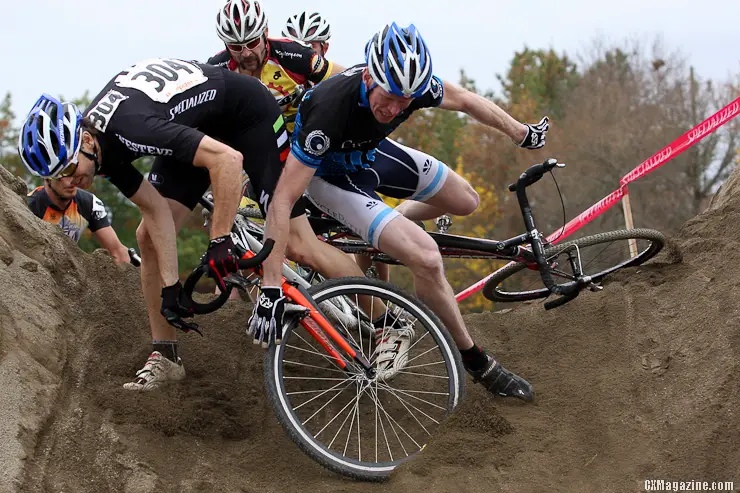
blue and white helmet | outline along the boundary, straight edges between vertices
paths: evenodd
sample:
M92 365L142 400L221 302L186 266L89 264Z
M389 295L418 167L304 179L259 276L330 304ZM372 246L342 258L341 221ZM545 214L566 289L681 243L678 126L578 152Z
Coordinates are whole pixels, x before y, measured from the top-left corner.
M427 90L432 77L432 60L426 45L420 34L413 24L405 28L399 28L395 22L384 27L380 32L376 33L366 46L366 60L369 72L375 82L381 87L390 93L400 96L419 97Z
M25 120L19 138L18 151L23 163L28 171L33 175L48 178L53 178L66 168L67 164L77 157L81 143L81 126L82 116L77 106L72 103L64 103L44 93L34 105Z

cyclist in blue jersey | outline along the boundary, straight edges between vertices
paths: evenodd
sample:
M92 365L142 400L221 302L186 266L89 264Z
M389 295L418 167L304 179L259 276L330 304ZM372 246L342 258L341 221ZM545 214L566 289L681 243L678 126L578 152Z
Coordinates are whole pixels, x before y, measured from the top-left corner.
M415 218L427 213L429 218L446 211L459 216L471 213L478 205L477 193L467 193L471 186L439 161L430 159L418 165L422 173L406 173L400 153L409 152L386 138L417 109L432 107L464 112L479 121L506 134L521 148L537 149L544 145L549 123L547 116L536 124L524 124L517 121L491 101L433 76L431 56L416 27L400 28L394 23L383 27L366 46L366 63L348 69L306 93L299 108L289 156L275 192L267 218L267 236L276 240L275 254L266 261L260 303L256 304L249 329L256 339L280 339L283 297L280 287L280 260L285 249L290 209L305 191L312 202L380 249L408 266L414 275L417 294L445 323L461 352L466 369L474 379L495 394L531 401L535 394L527 381L505 369L499 362L474 343L466 328L451 288L445 278L441 256L435 242L407 217L383 203L377 192L394 197L414 199ZM395 346L397 354L402 354L411 344L414 334L398 333ZM402 370L394 363L404 358L398 358L389 363L396 372ZM405 175L412 177L412 191Z

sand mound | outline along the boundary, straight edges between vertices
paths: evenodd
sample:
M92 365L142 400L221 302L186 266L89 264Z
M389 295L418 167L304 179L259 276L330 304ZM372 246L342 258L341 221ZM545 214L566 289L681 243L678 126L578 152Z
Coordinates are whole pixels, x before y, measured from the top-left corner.
M0 491L259 492L302 490L329 491L377 491L395 486L403 491L468 492L545 491L642 491L644 479L740 480L740 384L737 357L740 346L740 312L737 308L740 252L733 227L740 219L740 174L735 174L723 187L707 211L687 223L676 239L684 258L680 263L664 255L650 264L615 276L601 293L587 293L562 308L546 312L539 303L505 306L514 310L466 316L473 335L512 369L527 377L536 387L538 400L532 406L494 398L471 385L465 403L420 457L401 468L387 485L356 484L327 472L303 455L284 435L263 396L262 352L247 342L242 331L250 310L246 303L231 302L221 311L200 319L207 336L185 335L182 349L188 380L158 393L138 394L123 391L120 386L141 366L149 351L148 327L136 267L115 265L105 253L84 254L55 227L40 222L26 210L22 185L0 167L0 383L5 390L0 396Z

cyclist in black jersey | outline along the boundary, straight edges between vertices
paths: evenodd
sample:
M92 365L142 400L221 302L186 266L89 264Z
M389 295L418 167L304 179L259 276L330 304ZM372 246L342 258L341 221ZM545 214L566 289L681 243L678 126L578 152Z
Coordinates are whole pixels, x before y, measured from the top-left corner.
M96 238L99 244L110 253L116 263L130 263L130 257L127 249L120 241L111 224L110 217L104 204L98 197L87 191L74 187L71 183L70 177L53 180L45 179L43 184L27 194L27 202L30 209L37 217L47 222L58 225L69 238L78 243L85 229L89 228Z
M392 23L376 34L366 46L366 65L358 65L319 85L304 96L297 115L290 155L267 217L267 233L276 241L275 256L265 261L262 294L276 304L281 304L279 259L285 246L288 213L293 204L307 188L309 198L320 208L352 228L365 239L408 266L414 275L417 294L445 322L462 354L465 367L474 379L495 394L533 400L534 393L529 383L507 370L496 360L476 345L468 333L451 289L445 278L441 256L434 241L411 221L383 203L375 192L383 185L391 196L409 197L394 191L393 175L399 168L380 169L379 144L417 109L432 107L464 112L482 123L502 131L521 147L533 149L543 147L549 124L547 117L537 124L521 124L491 101L434 77L431 58L423 40L413 25L403 29ZM467 184L458 176L438 168L418 205L433 217L443 211L467 215L477 207L477 196L465 197L461 192ZM274 305L270 311L258 303L250 323L251 332L267 327L280 328L281 312ZM399 354L412 343L409 339L398 339ZM395 162L390 153L382 162Z
M249 175L258 195L260 207L266 214L287 153L288 137L280 110L268 89L257 79L226 71L214 66L173 59L150 59L138 63L115 76L92 101L83 119L75 107L44 95L30 112L23 127L18 149L29 172L46 177L72 176L74 185L88 189L95 174L104 175L141 209L142 221L136 233L142 256L142 287L147 304L155 351L133 381L124 386L131 390L151 390L168 381L184 379L185 374L176 346L175 327L188 331L198 327L183 320L193 313L182 296L177 264L176 233L211 183L216 203L210 233L211 239L206 255L214 279L220 284L228 273L236 270L238 259L230 233L241 194L241 170ZM143 155L157 156L148 181L132 166L132 161Z

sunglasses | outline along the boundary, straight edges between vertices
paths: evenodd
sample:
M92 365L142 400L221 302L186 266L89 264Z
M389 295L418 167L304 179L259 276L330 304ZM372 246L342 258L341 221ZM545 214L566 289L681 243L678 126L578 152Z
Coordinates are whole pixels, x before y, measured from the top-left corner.
M69 177L75 174L78 167L78 156L81 150L81 146L80 146L69 161L67 165L55 178L62 178Z
M57 176L57 178L64 178L69 177L74 175L78 167L78 162L76 161L74 162L70 162Z
M231 51L237 53L241 53L245 49L253 50L259 46L262 41L262 37L261 36L249 42L241 44L226 44L227 48Z
M99 165L97 153L90 153L83 150L80 146L74 155L69 161L67 165L56 177L57 179L62 178L69 177L74 175L78 168L79 162L78 155L82 154L89 159L95 163L95 172L97 173L99 170L100 165Z

